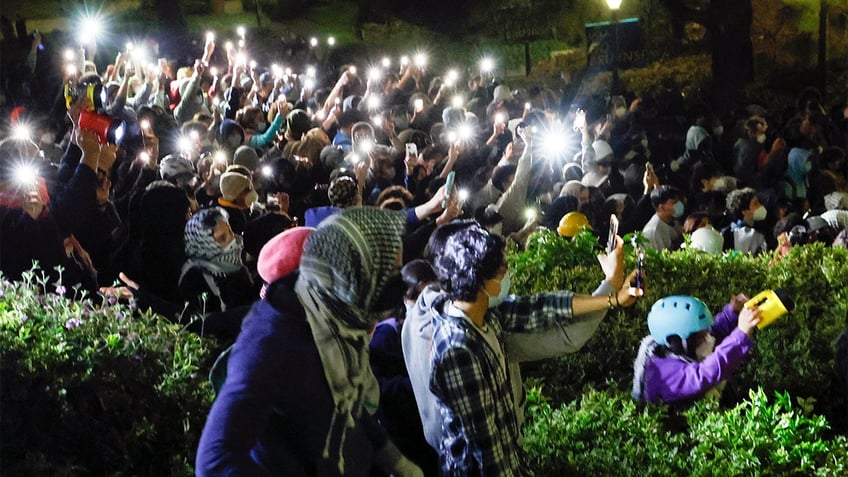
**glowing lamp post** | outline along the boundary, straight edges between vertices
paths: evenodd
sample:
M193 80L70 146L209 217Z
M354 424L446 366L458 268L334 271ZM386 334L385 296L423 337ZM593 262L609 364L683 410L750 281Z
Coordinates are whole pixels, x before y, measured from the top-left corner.
M618 12L622 4L622 0L605 0L612 13L613 17L614 40L613 59L612 58L613 66L612 86L611 84L612 93L618 93L619 77L619 51Z

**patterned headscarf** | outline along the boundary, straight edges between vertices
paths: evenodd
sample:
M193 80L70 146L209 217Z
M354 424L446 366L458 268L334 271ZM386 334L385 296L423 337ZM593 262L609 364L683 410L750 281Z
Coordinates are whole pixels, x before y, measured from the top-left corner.
M392 275L397 274L397 262L401 250L405 219L403 213L370 207L355 207L325 219L307 241L301 258L299 278L295 288L299 300L303 305L322 363L335 405L334 415L328 433L323 454L325 458L330 458L329 446L336 431L341 433L338 458L340 472L344 472L343 448L347 429L353 427L364 406L372 414L376 409L379 398L379 386L371 371L369 363L369 332L380 318L382 310L376 309L380 293Z
M244 267L241 255L243 250L243 239L240 235L236 235L234 241L224 248L216 242L213 236L215 226L221 221L228 221L228 215L225 210L217 207L201 210L186 223L184 231L185 252L188 259L182 269L181 280L191 268L198 267L218 278L237 271Z

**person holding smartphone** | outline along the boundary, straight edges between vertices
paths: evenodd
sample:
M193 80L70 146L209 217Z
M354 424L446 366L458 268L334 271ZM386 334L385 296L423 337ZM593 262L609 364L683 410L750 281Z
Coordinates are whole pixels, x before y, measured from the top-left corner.
M414 331L421 316L430 316L432 329L432 344L429 348L429 369L414 356L406 357L427 440L440 454L441 475L523 475L526 469L519 444L522 392L517 363L576 351L590 338L608 309L632 306L644 290L630 288L630 279L624 277L621 239L617 238L613 254L598 257L608 274L610 294L595 296L578 295L565 290L528 296L509 295L510 276L504 253L505 239L488 232L475 221L446 226L436 232L439 244L431 248L439 289L426 289L407 316ZM420 352L425 349L423 338L408 335L403 337L405 355L408 342Z

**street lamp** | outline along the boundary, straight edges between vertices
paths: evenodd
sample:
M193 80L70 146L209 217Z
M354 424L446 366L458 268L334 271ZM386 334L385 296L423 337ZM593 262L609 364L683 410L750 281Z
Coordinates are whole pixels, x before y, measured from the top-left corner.
M614 37L613 64L613 73L611 89L613 94L618 93L619 75L619 51L618 12L621 6L622 0L605 0L612 13L613 19Z

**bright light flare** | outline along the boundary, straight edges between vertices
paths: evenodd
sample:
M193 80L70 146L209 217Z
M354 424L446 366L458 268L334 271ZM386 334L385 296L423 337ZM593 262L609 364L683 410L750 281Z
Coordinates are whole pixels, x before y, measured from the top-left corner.
M306 73L308 77L313 78L316 76L316 68L313 66L308 66L306 70Z
M150 162L150 157L151 159L149 152L145 151L141 151L138 156L138 159L142 162L146 164Z
M401 66L407 66L409 63L409 57L405 55L403 56L401 56L400 61Z
M243 26L239 26L236 31L239 36L243 38L242 39L246 36L246 28Z
M98 37L102 35L103 31L103 19L95 15L93 16L87 16L82 19L79 28L80 33L79 38L80 43L87 44L95 43Z
M183 136L178 139L177 145L180 151L184 153L187 153L191 151L193 147L193 144L191 138Z
M458 127L457 133L458 135L458 139L462 141L466 141L470 140L473 136L473 128L468 124L463 124Z
M348 70L348 72L352 75L356 75L357 71L357 70L356 66L350 66Z
M150 120L144 119L140 121L140 126L142 130L150 130L151 126Z
M527 220L533 220L537 218L538 213L536 209L531 207L532 208L528 208L524 211L524 215Z
M210 73L213 77L217 77L219 72L218 73L218 69L215 67L211 67L210 69Z
M32 131L30 126L26 124L20 123L13 126L12 131L11 137L16 140L31 141L32 139Z
M371 122L376 126L378 127L382 127L383 125L383 118L380 116L375 116L371 118Z
M391 66L391 59L388 57L383 57L381 61L383 68L390 68Z
M257 62L255 60L251 60L250 62L249 60L249 66L251 69L255 69L257 66Z
M461 95L457 95L452 98L451 103L452 107L457 108L462 108L464 104L464 99Z
M375 67L373 67L369 70L368 77L369 81L379 81L382 77L382 72L379 68Z
M357 143L358 149L367 154L371 153L374 149L375 144L373 140L369 139L363 139Z
M332 47L333 46L335 46L336 42L336 41L335 37L331 36L327 38L327 44Z
M266 165L262 167L261 172L264 177L269 178L273 177L273 169L270 165Z
M567 152L569 144L567 138L568 136L562 131L547 131L542 133L540 141L541 150L545 157L552 158L562 157Z
M308 78L304 81L304 88L310 90L314 89L315 85L315 83L314 79Z
M76 54L73 50L69 48L64 50L63 57L65 61L74 61L76 58Z
M368 104L368 108L371 110L375 110L380 108L381 106L381 100L379 97L375 96L369 96L367 104Z
M464 202L468 200L470 196L470 193L468 189L462 188L464 189L459 189L457 192L457 197L460 202Z
M314 48L315 47L317 47L319 42L317 38L316 37L312 37L310 40L310 46Z
M210 31L206 33L206 42L209 43L214 42L215 38L215 36L214 32Z
M423 68L427 66L428 60L426 54L422 53L416 53L413 59L415 65L420 68Z
M489 57L485 57L480 60L480 68L481 72L486 73L491 73L495 67L495 63L493 59Z
M504 113L500 112L495 114L494 119L496 124L498 124L505 123L506 117Z
M22 186L35 186L38 182L39 175L37 169L31 165L26 164L22 164L17 166L14 172L15 182Z

